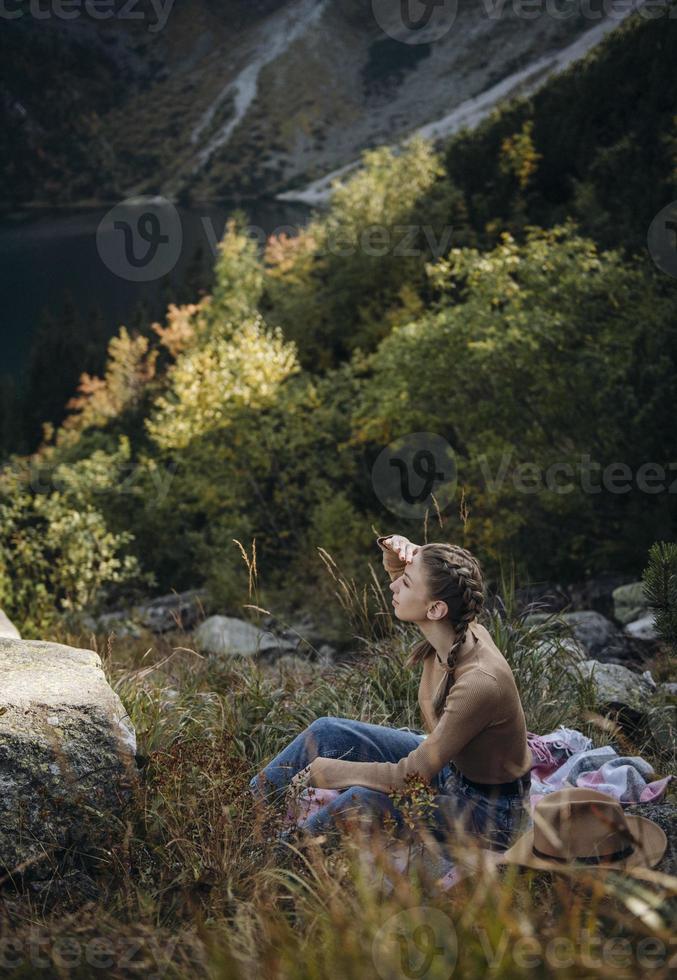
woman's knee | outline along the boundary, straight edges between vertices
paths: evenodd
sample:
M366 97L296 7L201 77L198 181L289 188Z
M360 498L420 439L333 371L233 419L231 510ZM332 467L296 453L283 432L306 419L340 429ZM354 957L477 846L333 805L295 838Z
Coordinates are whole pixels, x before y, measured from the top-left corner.
M317 732L329 730L333 728L339 719L334 716L320 716L313 721L307 728L307 730Z
M333 716L322 716L317 718L307 726L305 733L306 741L317 754L322 754L322 745L332 738L336 728L336 723L340 720Z

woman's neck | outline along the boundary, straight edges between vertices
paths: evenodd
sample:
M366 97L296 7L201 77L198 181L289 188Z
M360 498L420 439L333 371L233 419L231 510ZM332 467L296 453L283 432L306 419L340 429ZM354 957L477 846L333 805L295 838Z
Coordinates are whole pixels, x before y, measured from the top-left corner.
M458 638L458 634L451 623L445 620L437 620L435 621L427 619L417 624L428 641L434 648L438 656L443 663L446 663L447 655ZM470 623L470 627L474 624L475 620ZM461 649L466 645L464 644Z

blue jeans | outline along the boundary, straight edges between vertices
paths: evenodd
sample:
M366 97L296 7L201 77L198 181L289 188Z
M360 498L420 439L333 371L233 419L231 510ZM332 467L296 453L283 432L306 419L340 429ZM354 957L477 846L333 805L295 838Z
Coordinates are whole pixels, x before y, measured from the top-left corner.
M421 743L424 732L407 728L392 728L344 718L325 716L315 720L257 774L248 784L255 799L272 804L282 803L291 779L317 756L346 759L350 761L385 761L395 763L405 757ZM504 850L522 827L522 822L528 813L528 791L507 796L495 794L491 796L468 784L452 764L446 764L432 781L435 807L425 819L425 827L441 845L452 836L458 819L465 830L478 837L487 848ZM387 793L355 785L342 790L336 798L318 809L301 825L314 837L336 827L347 816L359 816L365 812L380 822L387 813L393 818L399 831L405 828L402 812L396 808Z

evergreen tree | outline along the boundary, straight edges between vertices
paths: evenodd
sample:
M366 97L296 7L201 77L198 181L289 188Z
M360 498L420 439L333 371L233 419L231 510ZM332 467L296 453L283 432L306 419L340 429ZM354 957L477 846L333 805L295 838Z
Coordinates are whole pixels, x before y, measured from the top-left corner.
M662 639L672 647L673 651L677 651L677 544L670 542L656 542L649 551L649 562L643 573L644 591L650 607L655 610L656 629Z

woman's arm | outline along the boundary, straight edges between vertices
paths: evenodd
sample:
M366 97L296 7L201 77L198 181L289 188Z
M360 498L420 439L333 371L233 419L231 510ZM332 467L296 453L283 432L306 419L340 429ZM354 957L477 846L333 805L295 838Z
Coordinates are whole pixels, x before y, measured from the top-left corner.
M411 561L419 546L412 543L404 535L394 534L377 537L377 543L383 552L383 564L390 577L391 581L400 576L403 572L407 563Z
M355 785L359 785L384 792L405 787L409 776L416 774L429 783L441 769L458 755L472 739L501 716L504 704L497 681L492 675L481 669L466 671L456 682L447 697L442 715L431 733L411 752L396 763L386 762L356 762L317 756L309 766L309 786L340 789Z

